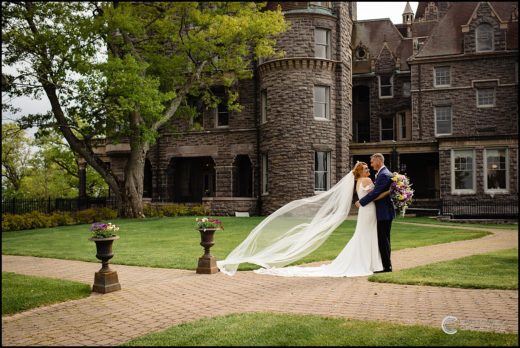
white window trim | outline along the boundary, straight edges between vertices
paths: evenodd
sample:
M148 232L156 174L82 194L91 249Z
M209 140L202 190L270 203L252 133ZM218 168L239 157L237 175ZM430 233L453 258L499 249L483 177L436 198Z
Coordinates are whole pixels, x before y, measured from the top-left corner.
M387 96L382 96L381 93L381 78L378 74L378 89L379 99L389 99L394 97L394 78L393 74L390 78L391 86L391 95Z
M496 88L492 88L492 87L490 88L477 88L476 91L476 107L479 108L491 108L496 106ZM479 104L479 90L483 90L481 89L493 89L493 104Z
M313 172L314 190L314 194L319 194L327 191L331 188L331 184L330 180L331 176L331 151L315 151L313 154L314 158L313 165ZM327 186L325 191L317 191L316 189L316 185L315 180L316 172L315 167L316 169L316 162L315 164L316 158L316 152L324 152L326 153L327 167Z
M509 188L510 190L509 183L509 153L508 148L500 147L495 147L497 148L491 147L493 148L485 148L483 152L484 160L484 192L491 195L498 194L505 194L509 193ZM488 189L487 176L487 150L500 150L505 149L505 156L506 160L505 164L506 168L506 189Z
M314 30L314 43L315 47L314 50L314 54L315 58L326 59L331 59L331 30L327 28L317 27ZM319 45L323 46L325 44L317 43L316 40L316 31L318 30L322 30L326 32L326 56L324 57L317 57L316 52L316 46Z
M451 194L456 195L463 195L476 194L476 166L475 149L461 148L451 149L451 164L450 168L451 174ZM472 183L473 189L455 189L455 173L454 166L455 168L454 153L456 151L467 151L470 150L472 151L473 166L472 164L473 172L473 181Z
M267 117L268 98L267 93L267 89L265 89L261 91L261 124L264 124L268 122ZM264 98L264 94L265 96L265 101Z
M475 27L475 50L477 53L484 52L494 52L495 50L494 30L493 25L492 25L489 23L482 23ZM486 24L490 26L491 26L491 49L489 50L479 50L478 37L478 27L483 24Z
M439 106L434 106L434 120L435 132L435 136L441 136L448 135L452 135L453 131L453 107L450 105L437 105ZM436 108L439 107L450 107L451 125L451 132L449 133L438 133L437 128L437 117Z
M230 128L229 127L229 118L230 114L228 109L228 125L225 125L219 126L218 121L218 114L219 116L218 110L218 106L214 109L215 111L215 128L222 129Z
M452 79L452 71L451 66L438 66L433 68L433 83L434 87L451 87ZM437 84L436 75L436 69L440 69L438 68L448 68L449 72L449 84Z
M409 129L408 124L408 118L410 117L409 112L405 110L406 111L401 111L396 113L397 125L397 136L398 140L410 140L411 138L411 129ZM408 133L406 137L403 137L401 133L402 133L402 125L401 114L405 114L405 119L404 121L407 132Z
M323 121L331 121L331 92L330 94L331 89L330 86L322 85L314 85L313 88L313 114L314 120ZM326 114L326 117L316 117L315 110L316 97L315 92L315 88L317 87L321 87L325 88L326 100L327 105L326 106L325 110Z
M382 142L391 142L395 141L396 132L395 125L395 120L396 119L392 118L393 124L393 137L394 139L387 140L383 140L382 137L382 131L383 133L382 126L382 122L383 118L381 117L379 117L379 141ZM385 119L387 118L389 117L385 117Z
M269 194L268 183L268 170L267 172L268 166L268 155L269 154L265 153L262 155L262 196L265 196ZM267 189L267 190L264 189L268 188Z

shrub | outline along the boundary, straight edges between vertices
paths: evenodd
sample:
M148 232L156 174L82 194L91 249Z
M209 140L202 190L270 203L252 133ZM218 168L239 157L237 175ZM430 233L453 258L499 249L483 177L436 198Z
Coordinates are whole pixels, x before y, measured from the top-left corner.
M195 205L197 206L192 206L190 210L190 214L193 215L200 216L204 216L209 215L209 210L203 205Z
M188 207L182 204L169 204L165 205L161 205L160 208L161 209L164 216L175 217L173 216L178 216L189 215L189 211Z

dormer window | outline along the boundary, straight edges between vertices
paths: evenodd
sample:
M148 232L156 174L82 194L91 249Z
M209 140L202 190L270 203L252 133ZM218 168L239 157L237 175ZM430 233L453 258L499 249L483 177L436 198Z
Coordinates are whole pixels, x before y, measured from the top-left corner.
M479 25L476 29L476 51L479 52L494 51L494 42L493 38L494 34L493 28L489 23L484 23Z
M367 53L364 47L358 47L355 52L355 57L356 55L357 60L366 60L367 58Z
M392 98L393 96L393 76L391 75L381 75L383 76L378 76L379 86L379 98Z

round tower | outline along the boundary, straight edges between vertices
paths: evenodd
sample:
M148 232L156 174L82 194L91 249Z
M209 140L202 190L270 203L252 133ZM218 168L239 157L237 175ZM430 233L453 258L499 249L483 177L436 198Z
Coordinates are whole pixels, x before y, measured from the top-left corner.
M260 98L259 141L261 157L262 205L261 214L269 214L288 202L328 190L350 170L348 151L351 134L350 130L352 86L351 61L352 6L344 2L280 2L286 19L290 24L288 31L277 37L277 48L286 52L282 59L267 59L258 66ZM269 3L270 8L275 7L278 3Z

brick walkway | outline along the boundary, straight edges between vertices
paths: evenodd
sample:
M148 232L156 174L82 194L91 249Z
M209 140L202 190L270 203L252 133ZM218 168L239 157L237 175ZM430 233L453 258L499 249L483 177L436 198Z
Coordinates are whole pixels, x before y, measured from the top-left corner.
M291 278L260 275L250 272L239 272L233 278L223 274L209 275L198 275L193 271L113 265L119 276L123 290L103 295L94 293L88 298L60 303L27 311L2 318L2 345L116 345L151 332L159 331L174 325L202 318L233 313L264 311L286 313L315 314L356 319L381 320L404 324L421 324L439 328L443 317L453 315L459 319L460 328L502 332L518 332L518 292L514 290L490 290L464 289L388 284L368 282L366 278ZM497 250L518 247L518 232L510 230L490 230L494 234L480 239L395 251L392 256L395 270ZM98 263L18 256L2 256L2 271L74 280L92 284L94 273L101 267Z

